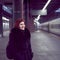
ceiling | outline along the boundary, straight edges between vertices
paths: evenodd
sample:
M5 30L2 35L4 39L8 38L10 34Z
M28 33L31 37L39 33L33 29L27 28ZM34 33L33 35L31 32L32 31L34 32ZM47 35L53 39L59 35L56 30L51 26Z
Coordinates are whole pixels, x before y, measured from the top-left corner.
M47 8L47 15L46 16L41 16L41 22L44 22L47 21L56 17L56 13L55 12L59 8L60 8L60 0L52 0L48 6ZM48 0L24 0L24 3L28 2L30 6L30 9L32 9L32 10L41 10L44 6ZM9 6L9 7L12 7L12 4L13 4L13 0L0 0L0 1L2 1L4 5ZM37 17L34 15L34 17ZM60 13L59 13L60 14ZM60 16L60 15L59 15ZM52 17L53 16L53 17ZM43 20L43 21L42 21Z
M59 8L60 8L60 0L51 0L50 4L48 5L46 9L47 9L47 15L45 15L41 16L40 22L43 23L41 22L45 22L56 18L60 17L60 12L58 13L54 12ZM48 0L30 0L30 8L34 10L34 9L37 10L41 10L44 6ZM58 17L58 15L59 15L59 16Z

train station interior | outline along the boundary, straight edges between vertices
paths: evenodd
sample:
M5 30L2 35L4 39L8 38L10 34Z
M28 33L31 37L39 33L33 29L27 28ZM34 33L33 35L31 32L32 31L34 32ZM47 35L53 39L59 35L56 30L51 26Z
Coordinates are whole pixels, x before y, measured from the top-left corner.
M19 18L23 18L25 21L26 26L29 30L31 34L31 44L32 50L34 55L32 60L60 60L60 0L0 0L0 60L9 60L6 55L6 47L8 43L9 39L9 34L11 30L14 26L14 22Z

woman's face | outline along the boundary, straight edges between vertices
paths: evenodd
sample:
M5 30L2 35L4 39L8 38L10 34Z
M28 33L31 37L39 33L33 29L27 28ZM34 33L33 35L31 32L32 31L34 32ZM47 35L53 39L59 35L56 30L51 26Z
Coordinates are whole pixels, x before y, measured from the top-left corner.
M21 30L25 30L25 22L21 21L23 22L20 22L19 26Z

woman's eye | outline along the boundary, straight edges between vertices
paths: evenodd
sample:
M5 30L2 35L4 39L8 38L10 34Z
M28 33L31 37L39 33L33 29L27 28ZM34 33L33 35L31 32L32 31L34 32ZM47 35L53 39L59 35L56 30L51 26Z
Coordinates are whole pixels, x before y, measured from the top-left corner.
M24 24L19 24L22 25Z

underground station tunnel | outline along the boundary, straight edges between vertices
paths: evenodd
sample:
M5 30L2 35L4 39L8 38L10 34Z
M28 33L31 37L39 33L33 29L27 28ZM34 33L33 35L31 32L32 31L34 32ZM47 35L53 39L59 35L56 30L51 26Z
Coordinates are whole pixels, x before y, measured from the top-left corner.
M0 60L9 60L6 55L6 47L8 43L9 39L9 34L11 30L14 26L14 22L19 18L21 18L25 20L26 27L28 28L31 34L31 42L30 40L31 44L31 47L33 52L33 56L32 60L60 60L60 0L0 0Z

